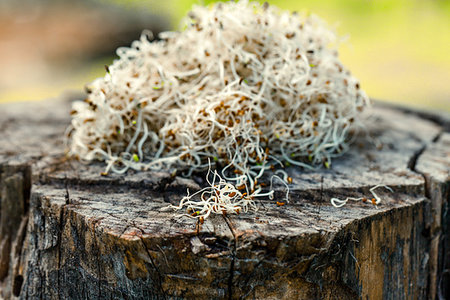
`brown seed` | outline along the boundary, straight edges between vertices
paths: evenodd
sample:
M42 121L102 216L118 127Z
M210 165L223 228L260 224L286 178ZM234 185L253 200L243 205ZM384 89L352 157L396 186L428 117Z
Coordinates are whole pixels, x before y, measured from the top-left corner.
M88 118L83 121L84 124L88 122L93 122L94 120L94 118Z
M288 33L285 35L287 39L293 39L291 38L295 37L295 32L291 33Z

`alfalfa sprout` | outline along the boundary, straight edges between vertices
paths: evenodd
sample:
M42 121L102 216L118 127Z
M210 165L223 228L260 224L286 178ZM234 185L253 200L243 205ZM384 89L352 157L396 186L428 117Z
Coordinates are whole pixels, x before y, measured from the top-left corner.
M88 98L73 104L70 144L70 154L84 161L102 160L106 162L105 172L124 173L130 170L167 170L173 168L184 170L186 176L207 169L211 160L213 178L209 187L183 198L177 208L188 209L194 218L205 218L216 212L238 213L256 209L254 198L273 195L273 191L264 191L262 180L264 174L276 170L287 184L293 181L281 168L292 165L310 169L322 164L329 168L332 158L348 150L349 134L360 126L358 117L369 101L358 82L343 65L337 56L338 36L316 15L291 13L270 6L246 1L229 2L204 7L196 5L186 18L184 30L178 32L162 32L156 41L148 30L128 48L120 48L116 51L119 58L107 69L107 73L87 86Z

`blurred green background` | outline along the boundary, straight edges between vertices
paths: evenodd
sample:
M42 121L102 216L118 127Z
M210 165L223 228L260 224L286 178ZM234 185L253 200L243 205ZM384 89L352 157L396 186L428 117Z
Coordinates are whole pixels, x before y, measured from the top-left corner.
M0 101L30 100L57 97L64 89L81 90L85 83L104 75L104 65L113 62L115 46L129 45L130 41L139 37L139 32L146 27L157 32L161 30L177 30L181 19L194 4L209 4L216 1L174 0L114 0L80 1L75 10L71 1L40 1L41 16L23 17L30 3L10 0L10 5L0 6L0 46L0 89ZM322 0L284 1L274 0L269 3L291 11L310 11L325 19L345 39L340 49L340 56L343 62L362 83L362 87L370 97L411 106L450 111L450 2L439 0ZM58 27L68 22L70 13L73 19L72 31L67 32ZM55 21L44 30L34 22L41 17L41 23L48 22L49 16ZM34 33L23 34L20 24L34 28ZM95 21L95 11L112 13ZM12 24L17 27L15 32L5 32L5 27ZM31 37L37 40L33 44L20 41ZM48 49L53 47L67 51L54 51L48 56ZM46 34L53 37L44 39L35 38ZM129 39L116 40L119 34ZM90 14L94 16L87 21L83 18ZM79 48L88 41L92 45ZM95 49L96 42L102 49ZM55 10L49 13L49 7ZM112 23L116 29L110 29ZM36 50L40 55L32 54ZM9 50L5 52L5 44Z

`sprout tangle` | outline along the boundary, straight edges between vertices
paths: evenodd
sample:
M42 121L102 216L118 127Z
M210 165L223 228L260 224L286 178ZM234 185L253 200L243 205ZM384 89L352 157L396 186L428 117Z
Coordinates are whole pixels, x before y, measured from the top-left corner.
M281 168L286 164L309 168L322 164L329 168L332 158L348 149L350 133L359 127L359 114L369 102L359 83L341 63L337 54L338 39L322 20L313 15L290 13L265 4L241 1L221 3L208 7L196 7L188 14L184 31L160 33L159 40L151 41L152 33L146 32L128 48L118 48L117 53L120 58L107 68L107 74L87 86L88 98L73 104L70 138L70 154L84 161L105 160L107 172L124 173L128 170L166 170L173 168L184 170L186 176L208 169L209 161L221 171L210 171L215 177L209 189L185 197L178 207L195 210L194 218L206 217L217 208L232 214L256 208L253 198L272 196L272 192L263 191L262 176L266 171L276 171L287 184L293 181Z

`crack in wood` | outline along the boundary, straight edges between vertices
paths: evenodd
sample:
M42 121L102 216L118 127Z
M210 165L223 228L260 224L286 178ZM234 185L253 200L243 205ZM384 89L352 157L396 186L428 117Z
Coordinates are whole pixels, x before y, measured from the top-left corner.
M230 263L229 273L228 284L228 297L230 300L233 299L233 286L234 270L236 258L237 244L237 237L234 229L230 219L225 215L222 216L226 223L233 236L232 246L230 250L232 259Z
M429 216L428 233L427 237L430 243L429 260L429 276L428 286L430 299L438 298L443 299L450 295L450 289L447 289L447 295L441 296L444 292L441 286L442 280L445 273L445 265L450 263L444 255L440 253L442 247L445 247L444 240L449 238L449 233L445 229L445 212L446 208L445 201L449 202L448 195L450 194L447 190L447 200L445 200L445 189L440 191L442 194L437 193L438 185L449 185L449 176L450 170L448 170L446 182L441 182L435 178L433 172L438 174L439 170L430 170L430 167L426 166L426 161L431 159L428 157L425 158L425 164L423 161L419 169L416 167L419 161L429 149L434 147L438 144L445 133L450 127L448 127L435 136L430 144L423 148L421 152L417 154L411 166L411 170L421 175L424 179L424 184L425 196L431 201L431 215ZM442 216L434 216L435 213L439 214L443 209ZM433 211L437 208L437 212ZM450 167L450 160L448 164Z
M140 229L141 234L139 237L140 240L150 260L150 262L154 270L156 271L157 275L157 287L160 291L160 292L163 297L163 299L167 299L167 296L162 283L163 282L162 275L158 267L155 263L150 252L150 250L147 246L143 237L145 233L144 230L135 224L133 224L139 231Z
M425 178L424 174L421 173L416 171L416 168L417 162L419 158L424 152L428 147L429 149L430 144L436 143L445 131L440 131L439 133L432 138L431 143L425 143L421 148L416 151L410 159L407 165L408 169L421 175Z
M60 273L61 267L61 257L62 253L61 248L63 244L62 239L63 230L65 223L65 212L66 214L65 203L61 208L59 218L58 243L57 241L58 248L57 246L58 251L57 256L58 256L57 261L57 278L58 294L58 298L61 299L60 292L62 291L61 286L61 282L60 277L61 277Z

